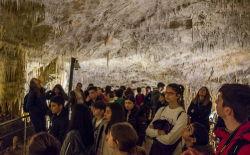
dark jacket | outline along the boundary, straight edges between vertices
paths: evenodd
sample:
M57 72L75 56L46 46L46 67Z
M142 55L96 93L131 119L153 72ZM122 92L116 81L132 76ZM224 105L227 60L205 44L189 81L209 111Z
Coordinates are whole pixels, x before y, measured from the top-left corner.
M74 91L74 90L70 92L70 98L67 104L66 105L67 109L69 107L71 107L71 111L74 107L75 104L76 106L77 102L76 95ZM85 102L85 98L84 94L82 90L80 90L83 97L83 101Z
M158 119L159 120L155 120L153 123L153 125L154 129L163 130L164 130L167 135L171 130L172 130L173 126L168 120L164 120Z
M156 113L161 107L165 107L169 105L169 103L165 101L166 102L162 103L159 101L157 104Z
M128 121L133 127L137 133L138 137L138 141L136 145L141 146L142 146L143 140L144 142L147 126L147 120L143 109L139 108L141 107L137 105L135 105L133 109L132 109L130 114L128 118ZM127 114L128 112L126 109L125 112L126 110L125 115L126 113L125 117L127 118Z
M107 122L105 118L104 118L100 124L99 123L98 127L95 127L96 121L97 120L95 116L92 121L92 122L94 129L94 134L96 135L95 138L94 146L92 148L95 153L97 153L98 145L102 136L103 131L104 127L104 124L107 124Z
M46 100L44 95L42 95L39 97L37 97L36 93L33 88L30 88L30 89L27 102L26 107L28 111L29 109L29 112L32 112L37 114L38 115L43 115L45 116L47 112L48 106L47 108ZM42 93L43 89L43 88L41 88L40 90Z
M57 114L54 114L52 118L52 125L50 129L50 134L52 134L55 138L61 142L61 146L62 145L66 135L68 129L69 121L69 112L67 108L63 108L62 112L57 116Z
M67 135L61 149L60 155L86 155L90 154L88 153L90 149L91 148L86 148L83 143L80 135L78 131L74 130L71 130Z
M211 112L212 104L211 100L206 106L203 106L203 104L198 105L198 103L194 104L192 101L189 107L187 112L188 114L191 118L191 123L196 122L197 122L205 126L208 130L208 131L210 130L209 121L209 116ZM194 111L192 114L192 109L194 109Z
M236 135L233 140L232 140L228 146L221 155L232 155L230 154L239 155L245 155L249 154L250 150L250 122L247 122L240 127L236 133ZM216 154L217 155L222 148L222 147L231 134L227 132L226 132L225 128L224 128L214 131L214 132L217 137L222 138L222 141L219 143ZM243 141L247 142L246 145L240 145L244 147L239 147L236 145L234 144L239 144L239 142L245 142ZM237 152L239 153L236 153Z
M86 101L85 100L85 104L90 107L93 103L94 104L95 103L91 100L93 99L89 100L88 102ZM102 98L101 97L97 95L97 97L95 101L102 100Z
M153 114L152 112L153 118L156 113L157 103L158 105L160 95L160 91L158 90L154 90L151 95L151 101L150 105L151 103L153 110Z
M145 98L144 94L141 94L142 98L142 103L138 103L138 97L137 99L138 95L138 93L135 98L136 100L136 102L138 105L142 105L140 104L144 103L144 98Z
M151 103L151 92L147 94L144 98L144 104L151 106L152 106Z

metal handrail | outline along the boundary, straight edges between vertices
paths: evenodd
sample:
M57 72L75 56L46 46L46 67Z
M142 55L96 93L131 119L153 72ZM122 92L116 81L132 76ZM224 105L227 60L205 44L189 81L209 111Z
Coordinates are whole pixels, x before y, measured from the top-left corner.
M7 136L8 135L10 135L19 131L24 130L24 141L23 139L24 143L24 155L26 154L26 150L27 136L27 128L31 127L32 126L27 127L27 118L31 116L28 115L26 116L24 116L20 118L14 119L1 123L0 122L0 126L2 126L13 122L17 121L21 119L24 119L24 128L18 130L10 133L1 137L0 138L1 139ZM4 152L0 152L1 153L5 152L7 150L2 151Z

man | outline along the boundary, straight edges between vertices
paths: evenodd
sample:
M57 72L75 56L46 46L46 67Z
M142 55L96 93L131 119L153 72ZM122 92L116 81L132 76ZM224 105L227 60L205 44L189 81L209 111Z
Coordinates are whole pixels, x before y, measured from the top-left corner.
M222 139L217 149L216 155L228 155L232 154L237 155L243 155L250 154L250 123L248 119L250 115L250 89L247 85L235 84L224 84L219 90L220 93L216 102L217 106L216 107L218 115L224 120L226 128L219 129L214 132L216 136ZM195 154L199 155L203 154L192 148L188 148L188 150L182 153L182 155Z
M99 100L103 100L102 99L99 95L98 97L97 91L97 87L91 87L88 89L89 95L86 99L86 100L85 104L90 107L94 103Z
M149 86L146 87L146 92L144 100L144 104L148 105L148 106L152 107L152 105L150 105L151 101L151 87Z
M164 84L161 82L160 81L157 85L157 90L155 90L152 92L151 99L151 103L150 104L152 105L153 111L153 115L152 113L153 116L153 118L156 112L157 104L158 104L161 91L164 90L165 84Z
M64 108L64 106L65 100L63 96L57 95L59 96L55 96L50 100L51 102L51 110L54 115L52 117L52 125L50 129L50 134L54 136L55 138L61 142L61 146L62 145L68 129L69 119L69 113L67 108Z
M85 97L89 96L88 88L89 90L89 88L95 86L91 83L90 83L87 88L84 92Z
M70 98L67 104L66 105L67 109L69 107L71 107L71 110L73 110L74 105L79 104L83 104L85 100L85 98L84 94L82 90L82 84L80 83L78 83L76 87L76 89L74 89L74 90L70 92Z

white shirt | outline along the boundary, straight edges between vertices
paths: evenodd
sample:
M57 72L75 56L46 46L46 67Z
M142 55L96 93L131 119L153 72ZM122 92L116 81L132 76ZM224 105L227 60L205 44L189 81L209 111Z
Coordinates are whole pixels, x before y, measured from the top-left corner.
M98 126L102 121L104 118L104 117L99 121L97 122L96 120L95 127L99 127Z
M183 111L185 110L181 107L179 107L175 109L170 109L168 105L164 110L164 107L160 108L155 115L155 116L152 122L153 122L156 120L160 119L164 120L165 119L167 120L174 126L172 130L166 135L158 135L158 129L153 129L147 128L146 133L148 136L153 138L156 137L156 139L160 142L165 145L173 145L181 136L181 134L184 128L186 127L187 123L187 115L184 111L179 117L177 121L177 118L181 111ZM181 142L180 142L174 152L173 155L180 155L183 147Z

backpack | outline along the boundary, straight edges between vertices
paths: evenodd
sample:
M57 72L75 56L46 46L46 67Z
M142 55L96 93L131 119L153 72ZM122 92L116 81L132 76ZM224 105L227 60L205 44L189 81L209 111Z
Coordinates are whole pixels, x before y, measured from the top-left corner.
M23 111L27 113L30 111L28 110L26 104L27 106L28 97L29 93L25 95L24 100L23 107Z

